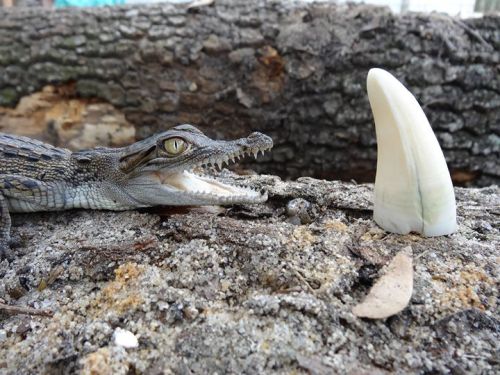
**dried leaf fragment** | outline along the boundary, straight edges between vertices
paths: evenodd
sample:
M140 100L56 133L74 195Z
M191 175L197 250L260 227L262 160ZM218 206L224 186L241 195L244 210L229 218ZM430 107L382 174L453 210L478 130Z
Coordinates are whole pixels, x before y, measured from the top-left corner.
M371 289L364 301L357 305L352 310L353 314L359 317L374 319L384 319L401 311L407 306L411 298L413 287L412 248L408 246L398 253L392 260L388 266L387 271L375 284Z

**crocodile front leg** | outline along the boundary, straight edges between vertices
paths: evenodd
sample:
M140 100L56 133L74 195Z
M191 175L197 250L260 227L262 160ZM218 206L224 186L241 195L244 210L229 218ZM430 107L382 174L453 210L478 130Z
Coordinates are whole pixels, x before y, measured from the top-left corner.
M56 200L54 192L49 186L40 181L23 176L11 175L0 175L0 259L7 258L9 260L11 239L10 237L11 221L9 209L13 212L32 212L42 210L46 210L50 207L57 208L54 201Z
M10 249L9 245L10 239L11 219L6 198L0 193L0 259L8 258Z

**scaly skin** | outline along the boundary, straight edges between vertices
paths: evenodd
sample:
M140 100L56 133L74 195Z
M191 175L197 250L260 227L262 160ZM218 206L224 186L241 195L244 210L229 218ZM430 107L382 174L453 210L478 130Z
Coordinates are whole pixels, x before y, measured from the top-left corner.
M223 184L212 178L195 174L192 169L212 165L220 166L246 154L256 154L272 148L272 139L260 133L253 133L246 138L230 141L211 140L192 125L181 125L123 148L100 148L76 152L58 148L29 138L0 133L0 253L7 251L10 238L10 212L55 211L76 208L118 210L125 210L160 205L216 205L242 203L259 203L267 200L267 195L245 188Z

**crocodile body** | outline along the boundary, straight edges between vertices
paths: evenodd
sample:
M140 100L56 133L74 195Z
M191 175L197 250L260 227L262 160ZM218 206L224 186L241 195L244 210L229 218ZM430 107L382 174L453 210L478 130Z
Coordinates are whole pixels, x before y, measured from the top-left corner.
M103 148L74 152L52 146L30 138L0 133L0 253L7 251L10 238L10 212L56 211L76 208L118 210L125 210L160 205L204 205L264 202L268 196L250 189L224 184L213 178L197 174L198 169L212 165L220 166L246 154L256 154L272 148L272 139L260 133L253 133L246 138L230 141L212 140L192 125L181 125L123 148Z

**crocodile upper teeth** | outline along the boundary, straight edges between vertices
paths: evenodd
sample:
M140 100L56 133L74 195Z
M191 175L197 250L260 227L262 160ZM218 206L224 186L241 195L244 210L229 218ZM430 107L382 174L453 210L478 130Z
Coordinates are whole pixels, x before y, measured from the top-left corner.
M456 211L454 191L444 156L438 142L422 109L415 98L394 76L382 69L371 69L368 74L367 81L368 96L375 121L378 150L375 187L374 220L387 231L403 234L413 231L429 236L452 234L456 229Z

